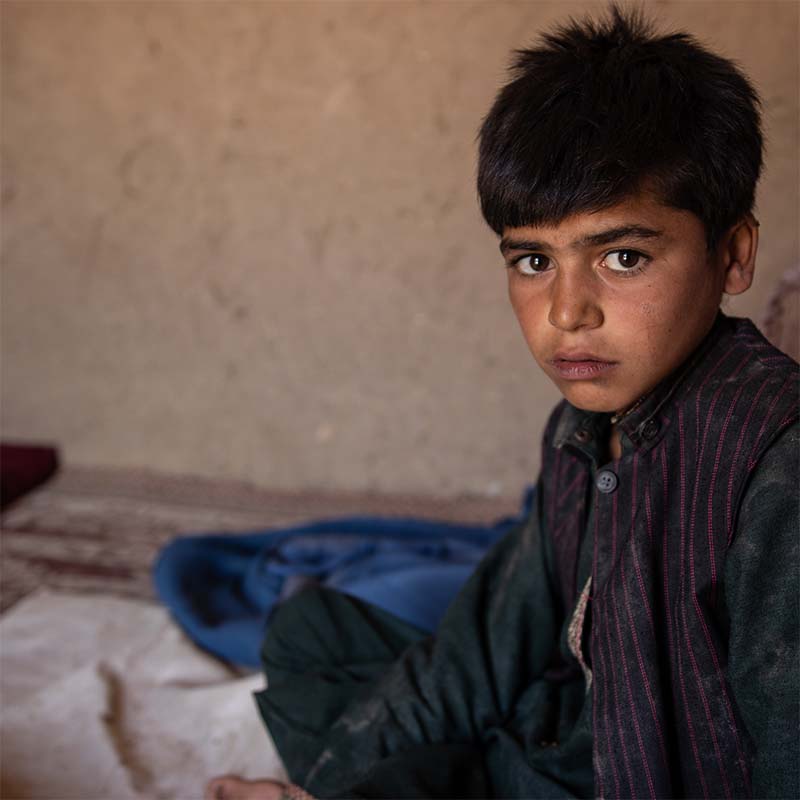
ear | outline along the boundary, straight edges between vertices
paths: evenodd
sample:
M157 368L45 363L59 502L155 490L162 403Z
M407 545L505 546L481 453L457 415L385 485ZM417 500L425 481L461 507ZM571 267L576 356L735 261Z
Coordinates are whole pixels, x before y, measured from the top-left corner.
M759 224L752 214L748 214L727 232L719 246L718 255L721 261L724 272L723 292L730 295L740 294L749 289L753 280L759 236Z

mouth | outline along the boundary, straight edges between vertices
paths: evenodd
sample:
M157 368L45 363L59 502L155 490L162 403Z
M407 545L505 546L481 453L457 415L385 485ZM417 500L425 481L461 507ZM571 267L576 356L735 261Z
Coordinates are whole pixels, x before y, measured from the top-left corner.
M567 353L557 352L548 362L560 377L569 380L581 380L590 379L607 373L616 366L619 362L610 361L594 354L581 352Z

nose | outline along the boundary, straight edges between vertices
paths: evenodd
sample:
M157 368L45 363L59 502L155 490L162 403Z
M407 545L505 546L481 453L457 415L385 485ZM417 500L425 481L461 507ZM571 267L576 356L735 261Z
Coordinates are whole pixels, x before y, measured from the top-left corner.
M573 331L583 328L597 328L603 323L603 316L599 296L599 287L595 286L589 277L584 274L573 275L557 274L551 286L550 306L548 320L551 325L563 331Z

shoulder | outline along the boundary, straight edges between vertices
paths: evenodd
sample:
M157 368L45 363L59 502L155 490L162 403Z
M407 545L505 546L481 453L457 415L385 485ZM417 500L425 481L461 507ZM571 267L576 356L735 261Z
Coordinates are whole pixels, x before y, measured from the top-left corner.
M800 550L797 533L800 522L800 496L796 490L800 480L800 422L796 422L784 430L780 435L765 451L749 475L739 508L726 561L726 580L730 585L729 593L737 594L736 587L743 591L747 582L741 577L748 574L762 586L770 586L770 592L775 593L780 582L791 578L792 594L796 599L797 581L800 576Z
M730 318L731 325L729 334L721 343L726 353L734 357L725 359L726 368L725 372L729 373L744 362L742 370L742 379L757 375L766 378L783 379L798 376L799 365L796 361L770 343L749 318ZM730 378L730 374L724 375L722 377Z
M753 553L762 548L769 548L773 555L781 554L780 559L792 552L797 556L797 532L800 521L800 495L797 490L800 480L800 421L796 420L784 428L762 451L756 461L750 463L741 494L741 499L734 510L735 524L731 532L733 553Z
M764 450L757 462L752 467L743 496L742 509L745 515L759 516L766 506L774 504L798 507L798 496L797 488L800 483L800 421L796 420L784 428Z
M749 469L783 431L797 420L800 407L798 392L800 368L794 360L773 346L750 320L727 318L724 330L696 365L678 403L687 417L697 416L698 429L706 440L735 441L740 445L752 445L748 462Z

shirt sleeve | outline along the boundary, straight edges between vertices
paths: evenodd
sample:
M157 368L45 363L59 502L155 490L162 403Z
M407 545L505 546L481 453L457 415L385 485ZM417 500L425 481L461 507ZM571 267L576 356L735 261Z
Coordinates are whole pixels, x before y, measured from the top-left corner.
M439 790L439 784L452 790L454 774L472 782L473 795L462 782L459 796L486 796L487 764L495 750L510 738L506 732L516 714L546 702L547 681L543 678L558 639L558 624L545 542L540 529L541 496L537 490L535 509L526 522L503 538L484 559L446 613L435 638L427 638L409 648L361 702L353 702L331 729L327 745L305 781L305 788L317 796L380 797L372 787L381 786L393 796L429 796L427 792Z
M730 624L728 675L736 703L756 749L752 776L752 796L759 798L800 798L800 615L800 504L797 497L800 484L800 427L796 424L784 432L765 454L754 472L744 495L735 536L727 555L724 577L726 603Z

